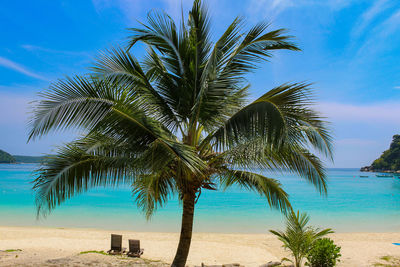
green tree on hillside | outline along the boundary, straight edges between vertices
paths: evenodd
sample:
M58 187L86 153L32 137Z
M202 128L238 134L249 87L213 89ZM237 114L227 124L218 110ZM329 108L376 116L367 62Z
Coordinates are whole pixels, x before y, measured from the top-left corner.
M15 160L13 156L6 152L2 150L0 150L0 163L15 163Z
M394 135L392 141L391 145L390 143L390 148L382 153L381 157L374 161L371 166L375 170L391 170L395 171L400 170L400 135Z
M177 25L169 16L162 12L153 12L148 15L148 22L140 27L130 29L129 50L117 48L106 51L99 57L88 75L65 79L51 85L35 108L31 128L30 139L43 136L53 130L76 127L86 131L83 137L62 147L56 156L50 156L38 171L38 175L34 183L38 212L48 212L67 199L96 186L114 186L122 183L131 185L138 206L150 217L157 208L165 205L169 197L178 196L183 208L180 238L177 250L172 266L185 266L191 242L195 205L203 190L225 189L233 185L256 192L265 198L269 205L284 212L290 207L288 196L277 180L262 175L263 171L272 169L286 169L298 174L311 183L322 193L326 193L326 178L323 164L309 149L331 156L331 138L325 123L312 107L312 93L306 83L284 84L266 92L255 100L249 103L247 98L249 85L246 76L271 57L275 50L299 50L282 29L269 31L268 23L262 22L245 31L242 18L236 18L215 43L211 39L210 16L200 1L196 0L186 20ZM139 61L131 51L140 42L147 46L146 55Z

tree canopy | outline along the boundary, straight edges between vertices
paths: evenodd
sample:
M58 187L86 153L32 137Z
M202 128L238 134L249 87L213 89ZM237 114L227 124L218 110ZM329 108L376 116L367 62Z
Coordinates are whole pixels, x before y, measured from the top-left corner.
M8 153L2 150L0 150L0 163L15 163L15 161L16 161L14 157Z
M384 170L396 171L400 170L400 135L394 135L392 141L388 150L384 151L380 157L373 162L371 166L373 170L381 170L386 171Z

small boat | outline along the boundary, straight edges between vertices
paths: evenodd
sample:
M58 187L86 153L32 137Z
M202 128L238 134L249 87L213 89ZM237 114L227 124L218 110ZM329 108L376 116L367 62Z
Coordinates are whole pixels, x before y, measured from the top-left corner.
M386 174L377 174L376 177L387 178L392 178L393 176L394 175Z
M370 176L365 176L361 175L358 177L363 178L368 178Z

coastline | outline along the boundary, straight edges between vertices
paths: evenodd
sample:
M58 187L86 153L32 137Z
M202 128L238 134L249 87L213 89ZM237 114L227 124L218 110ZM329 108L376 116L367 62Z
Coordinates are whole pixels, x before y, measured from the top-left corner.
M103 262L109 266L119 266L121 259L95 253L79 254L84 251L108 251L110 244L110 233L123 234L123 247L127 247L129 239L141 239L141 245L145 250L143 258L160 263L171 263L177 246L179 233L117 231L80 228L19 227L0 226L0 266L45 266L62 261L62 266L83 266L96 262ZM201 263L210 264L240 263L245 266L257 266L272 261L277 261L289 255L283 249L280 242L271 234L234 234L212 233L194 233L188 261L188 266L200 265ZM400 241L400 233L378 233L367 232L363 233L337 233L329 235L342 248L341 252L342 256L339 266L370 266L379 261L380 257L388 255L395 256L400 256L399 247L392 244ZM22 250L8 253L3 251L11 249Z
M45 219L36 220L36 211L34 193L31 182L35 164L23 164L11 165L0 166L0 224L11 226L33 226L130 230L145 232L180 232L181 207L177 198L171 198L166 205L155 213L150 222L146 220L142 213L136 206L129 187L107 188L99 187L66 201L62 206L58 207ZM321 196L314 187L302 181L300 177L289 173L275 174L264 173L269 177L273 177L279 180L289 195L294 209L309 213L312 225L322 228L332 228L337 232L395 232L400 231L400 215L398 211L398 203L400 203L400 179L382 179L369 174L369 178L358 178L362 173L355 169L332 169L328 171L329 180L327 196ZM284 225L284 216L278 211L269 208L265 199L252 192L243 191L239 188L232 188L226 191L204 191L196 206L194 228L196 232L242 233L247 234L268 233L268 229L282 229ZM247 219L251 217L251 225Z

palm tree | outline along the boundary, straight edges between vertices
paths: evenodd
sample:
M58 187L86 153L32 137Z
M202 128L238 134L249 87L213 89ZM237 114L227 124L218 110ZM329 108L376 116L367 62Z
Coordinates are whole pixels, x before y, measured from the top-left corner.
M278 49L299 50L284 33L283 29L268 31L268 24L261 22L245 32L243 20L237 17L215 43L211 41L210 20L207 10L200 0L195 0L185 23L184 17L178 27L168 15L161 12L153 12L148 14L148 24L142 24L142 28L131 28L128 49L114 48L101 54L94 64L89 74L61 80L52 84L34 108L29 140L45 135L51 131L74 127L81 129L85 134L79 139L60 148L57 154L49 158L39 169L34 184L38 214L46 214L67 199L96 186L115 186L119 184L130 184L138 206L149 217L173 195L178 197L183 207L180 241L172 266L185 266L191 241L195 205L202 191L224 189L236 185L255 192L266 198L270 206L285 211L291 207L286 193L277 180L260 175L254 170L287 169L297 173L310 182L322 193L326 193L326 179L324 169L318 157L310 152L310 148L331 156L331 138L325 122L310 106L312 102L312 94L307 84L301 83L281 85L267 92L251 103L246 102L249 85L245 76L271 57L273 51ZM142 60L136 59L131 51L139 41L147 46L147 52Z
M286 225L286 231L278 231L270 230L271 233L277 236L279 240L283 242L283 247L291 251L294 258L295 267L301 267L302 260L307 256L314 242L324 236L328 234L333 233L332 229L328 228L322 230L308 226L309 216L305 213L291 211L287 216ZM286 258L283 259L287 260Z

